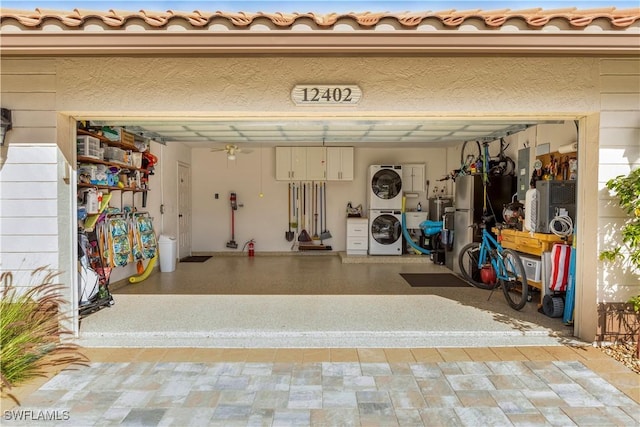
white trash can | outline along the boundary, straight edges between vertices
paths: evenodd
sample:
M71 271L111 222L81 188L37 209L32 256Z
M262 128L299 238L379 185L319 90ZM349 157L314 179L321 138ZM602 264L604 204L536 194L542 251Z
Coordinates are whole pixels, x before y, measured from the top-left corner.
M165 235L161 235L158 240L160 261L160 272L172 272L176 269L177 247L177 241L175 237Z

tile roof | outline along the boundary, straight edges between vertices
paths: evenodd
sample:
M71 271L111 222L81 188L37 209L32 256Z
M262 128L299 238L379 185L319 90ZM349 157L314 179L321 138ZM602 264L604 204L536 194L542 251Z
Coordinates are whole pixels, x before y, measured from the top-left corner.
M623 30L640 24L640 8L626 9L606 8L581 10L574 8L547 10L536 8L521 10L506 9L489 11L481 10L472 10L460 11L456 10L394 13L388 12L337 13L323 14L311 13L288 13L209 12L197 10L190 12L185 12L169 10L165 12L142 10L136 12L115 10L101 12L78 9L71 11L54 11L41 8L37 8L33 11L0 9L0 22L4 24L11 21L16 21L26 30L40 29L45 22L57 21L66 29L81 29L90 22L101 21L104 28L110 30L125 29L128 22L143 22L149 30L164 29L169 25L177 22L193 29L206 29L215 21L226 20L233 29L241 30L250 28L258 23L265 23L273 29L287 29L301 22L314 24L316 28L321 30L334 29L336 24L350 21L362 30L374 29L383 22L396 22L400 29L416 29L425 21L440 23L440 28L447 30L458 30L466 23L472 21L482 29L488 30L499 29L508 22L518 21L524 24L527 30L541 30L553 22L564 23L567 30L587 29L594 21L606 30Z

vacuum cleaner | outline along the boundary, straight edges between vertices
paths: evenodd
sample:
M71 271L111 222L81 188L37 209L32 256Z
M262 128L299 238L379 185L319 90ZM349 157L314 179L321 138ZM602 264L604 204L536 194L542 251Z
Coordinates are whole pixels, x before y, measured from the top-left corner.
M235 239L235 221L234 216L236 211L238 207L236 193L231 191L230 195L231 213L231 240L226 243L226 248L237 249L238 245Z

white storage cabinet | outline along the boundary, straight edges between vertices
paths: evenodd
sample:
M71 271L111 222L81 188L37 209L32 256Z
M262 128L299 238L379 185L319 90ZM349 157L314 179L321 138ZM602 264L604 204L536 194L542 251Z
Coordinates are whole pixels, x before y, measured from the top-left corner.
M326 158L327 156L327 162L326 179L333 181L352 181L354 178L354 151L353 147L327 147Z
M306 147L306 180L315 181L322 181L326 179L327 151L325 147Z
M307 180L312 181L321 181L326 179L326 147L290 147L278 146L276 149L276 180L287 181L302 181Z
M276 147L276 180L283 180L287 181L296 180L306 180L306 147Z
M368 251L368 218L364 217L355 217L353 218L347 218L347 232L346 251L347 255L367 255Z
M425 180L426 164L402 164L402 183L404 192L425 192Z

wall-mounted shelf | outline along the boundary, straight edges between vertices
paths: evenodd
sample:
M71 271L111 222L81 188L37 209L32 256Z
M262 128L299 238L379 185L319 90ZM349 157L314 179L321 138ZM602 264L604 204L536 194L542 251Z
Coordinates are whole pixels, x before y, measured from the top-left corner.
M147 189L128 187L119 187L115 186L99 185L87 183L78 183L77 186L79 188L95 188L103 190L116 191L121 191L125 192L129 191L138 192L146 192L149 190Z
M136 170L140 171L144 173L149 173L148 169L138 168L128 164L110 161L101 160L91 157L77 155L77 163L86 163L99 164L121 168L121 169Z
M123 141L114 141L101 135L96 134L83 129L78 129L77 132L78 135L86 135L91 136L100 140L101 142L110 146L120 148L126 150L130 150L138 152L140 151L136 145L134 144Z
M96 189L103 193L103 203L111 200L111 193L120 192L120 208L124 207L124 195L128 192L131 196L131 206L135 208L138 193L142 193L142 206L146 207L146 201L149 190L146 186L147 178L152 172L152 168L146 169L139 166L140 158L135 162L136 166L123 162L111 160L102 160L100 152L104 147L113 147L134 153L142 157L141 149L149 148L145 142L139 143L136 136L121 129L118 130L121 141L115 141L95 132L83 129L77 129L77 136L86 143L82 150L78 149L79 153L91 155L77 155L76 160L79 168L85 164L103 165L112 170L107 173L135 175L133 182L128 179L124 182L130 182L138 184L134 186L106 185L107 181L112 184L117 183L115 179L101 180L102 184L87 183L88 179L75 183L79 197L87 189ZM100 215L95 213L89 215L83 224L85 228L93 229L96 221ZM141 187L140 185L141 177L145 177ZM106 203L101 207L101 211L107 207ZM92 140L86 137L94 138Z

